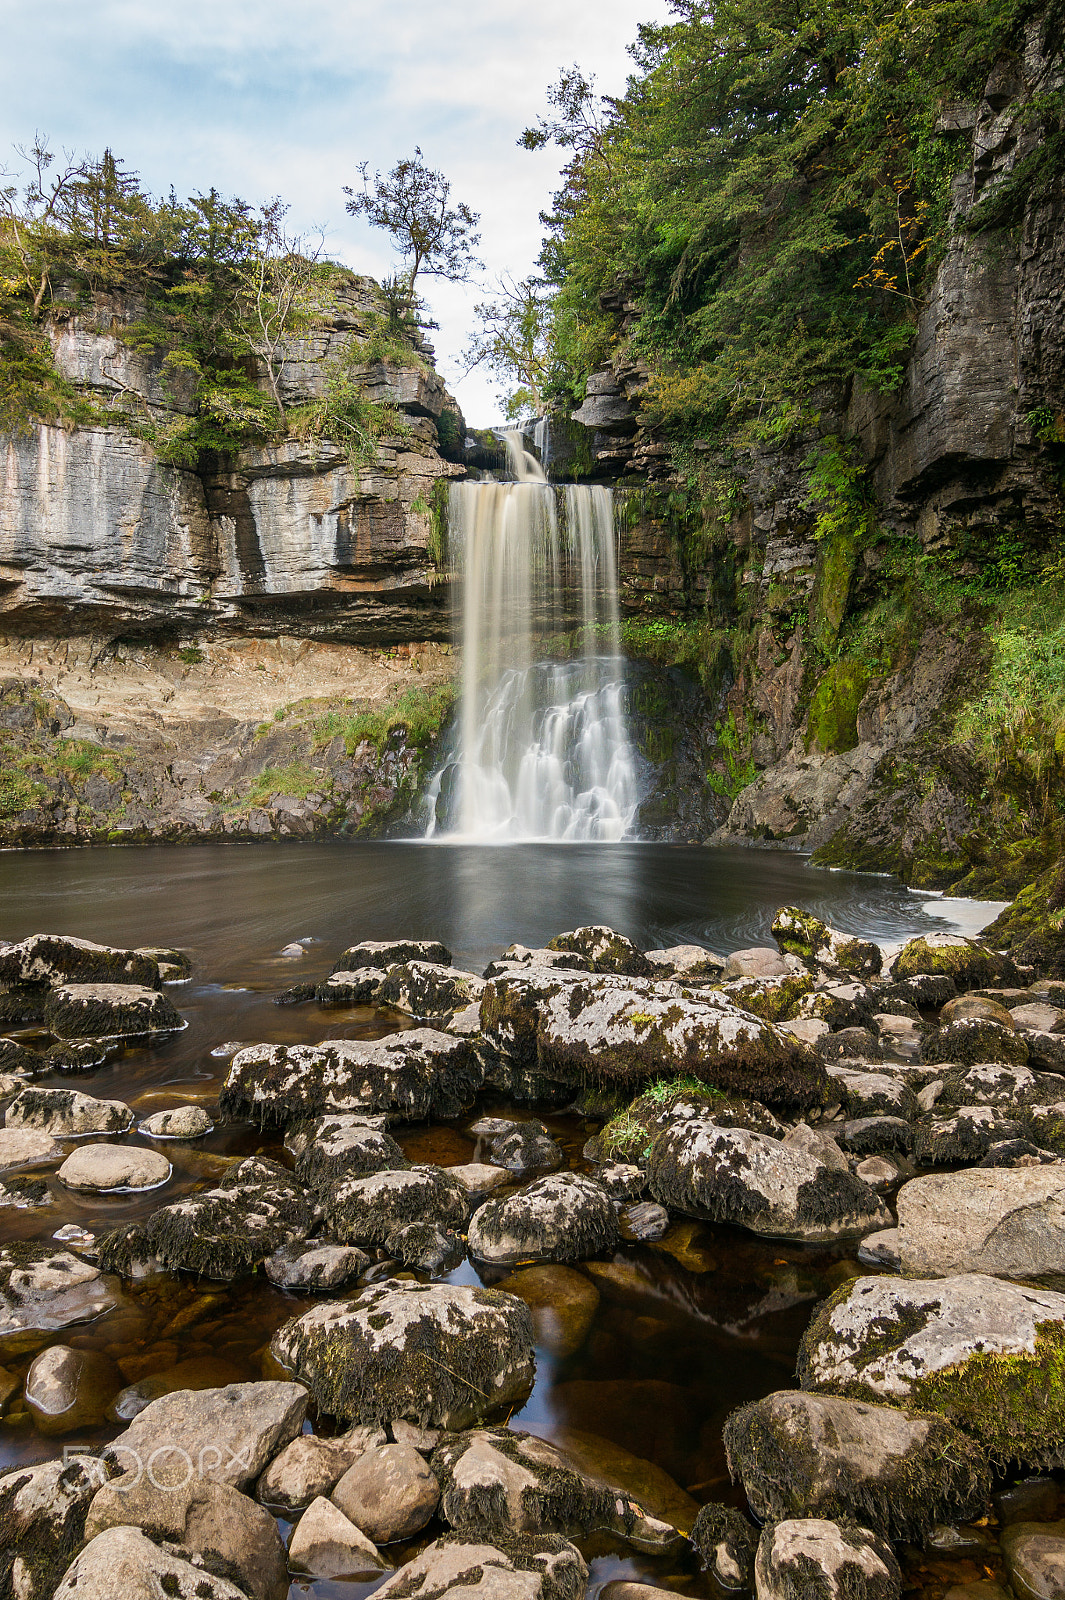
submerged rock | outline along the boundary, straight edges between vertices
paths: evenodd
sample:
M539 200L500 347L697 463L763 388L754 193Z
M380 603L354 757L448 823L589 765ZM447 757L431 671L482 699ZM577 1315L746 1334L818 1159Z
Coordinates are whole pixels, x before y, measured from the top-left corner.
M329 1112L368 1113L392 1110L412 1120L455 1117L468 1109L483 1081L483 1070L468 1039L425 1028L391 1035L379 1040L335 1040L316 1045L276 1046L260 1045L241 1050L233 1059L218 1102L227 1115L248 1116L262 1124L282 1124Z
M0 1128L0 1172L31 1167L57 1165L63 1160L65 1152L49 1133L31 1128L11 1127Z
M492 1163L514 1174L522 1174L529 1171L557 1169L563 1162L563 1152L541 1122L514 1123L490 1141L488 1151Z
M902 1186L897 1197L900 1258L905 1273L923 1277L975 1272L1026 1279L1050 1275L1065 1279L1065 1164L1018 1168L980 1169L915 1178Z
M67 1433L86 1426L95 1426L104 1420L109 1403L122 1385L122 1373L108 1357L97 1351L76 1350L64 1345L53 1345L36 1357L27 1371L25 1382L25 1400L39 1432L46 1435Z
M820 1308L805 1333L799 1350L798 1375L803 1389L835 1391L853 1398L902 1403L941 1414L976 1439L994 1457L1046 1468L1065 1464L1065 1395L1058 1377L1065 1349L1065 1294L1021 1286L978 1273L939 1279L858 1278L845 1285Z
M54 1331L98 1317L118 1304L118 1296L98 1267L66 1251L44 1243L16 1241L0 1247L0 1339L6 1345L17 1346L20 1336L37 1330Z
M270 1346L275 1358L308 1385L321 1411L349 1422L376 1424L398 1418L454 1430L472 1425L497 1408L525 1400L534 1374L532 1323L528 1307L514 1297L491 1290L393 1281L365 1288L355 1301L327 1303L282 1326Z
M204 1566L164 1551L133 1526L112 1527L97 1536L79 1553L54 1592L58 1600L113 1600L120 1595L123 1600L157 1600L161 1594L173 1600L248 1600L246 1593L231 1582L205 1571Z
M96 1099L77 1090L29 1087L19 1091L7 1108L4 1119L6 1128L39 1129L56 1138L76 1137L88 1134L125 1133L131 1126L135 1117L129 1106L120 1101Z
M1000 1538L1010 1584L1018 1600L1056 1600L1065 1590L1065 1522L1017 1522L1008 1527Z
M0 951L0 982L15 984L45 984L54 987L64 984L132 984L158 988L160 982L159 967L154 955L135 950L126 950L100 945L81 939L39 933Z
M525 1302L531 1311L536 1344L560 1358L571 1355L584 1344L600 1303L600 1293L584 1274L565 1266L552 1264L529 1267L513 1273L496 1285L498 1291L514 1295Z
M186 1025L168 997L158 990L129 984L65 984L51 991L45 1008L44 1021L51 1032L61 1039L144 1035L178 1031Z
M889 1539L920 1542L937 1523L951 1520L966 1521L983 1514L991 1487L987 1458L974 1442L940 1416L910 1413L893 1407L798 1391L780 1391L733 1412L725 1424L724 1441L730 1473L741 1481L755 1516L763 1523L800 1514L857 1520Z
M384 1600L439 1600L455 1590L457 1600L583 1600L588 1580L588 1568L576 1547L557 1535L543 1535L512 1541L497 1539L490 1544L472 1543L461 1534L447 1534L432 1543L374 1592Z
M536 1180L517 1194L503 1199L486 1201L475 1214L469 1228L470 1255L487 1263L512 1264L522 1261L579 1261L614 1246L618 1238L617 1214L603 1187L590 1178L574 1173L559 1173Z
M827 1163L819 1154L742 1128L723 1128L703 1117L668 1126L654 1141L648 1169L652 1193L664 1205L705 1220L730 1222L771 1237L818 1240L873 1231L889 1225L891 1218L876 1194L857 1178Z
M901 1573L894 1552L886 1541L863 1527L808 1517L767 1525L760 1536L755 1562L757 1600L899 1600L902 1587Z

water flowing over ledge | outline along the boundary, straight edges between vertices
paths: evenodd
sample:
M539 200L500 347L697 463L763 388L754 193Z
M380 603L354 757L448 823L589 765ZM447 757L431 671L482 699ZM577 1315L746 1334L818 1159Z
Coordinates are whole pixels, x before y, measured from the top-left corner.
M616 552L611 491L601 486L552 486L516 431L506 436L513 482L452 485L449 502L449 539L452 557L462 574L456 631L463 648L462 700L453 750L429 787L427 837L457 836L472 842L524 840L616 841L632 834L639 801L636 763L625 722L623 667L619 643ZM538 660L541 636L567 633L577 628L582 653L562 662Z

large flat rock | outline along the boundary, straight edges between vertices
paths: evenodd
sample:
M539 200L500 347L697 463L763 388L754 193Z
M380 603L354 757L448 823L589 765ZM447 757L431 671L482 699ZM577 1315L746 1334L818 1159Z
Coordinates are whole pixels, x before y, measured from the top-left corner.
M1030 1167L979 1169L918 1177L904 1184L897 1195L900 1258L903 1272L919 1276L935 1276L977 1272L1026 1279L1048 1276L1065 1279L1065 1163Z

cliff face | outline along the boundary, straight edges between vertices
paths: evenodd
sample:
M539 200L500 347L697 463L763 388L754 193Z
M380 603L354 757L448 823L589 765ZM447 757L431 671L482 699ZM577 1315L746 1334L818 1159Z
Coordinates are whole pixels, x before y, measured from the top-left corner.
M381 439L373 467L354 471L338 443L289 437L277 447L247 450L195 472L167 464L137 430L138 420L150 420L157 430L189 410L189 384L169 375L162 354L146 356L123 341L123 330L138 317L138 305L111 299L51 327L56 366L97 407L114 407L115 423L69 431L40 424L0 442L0 628L11 634L78 632L287 634L363 644L448 636L448 608L430 553L434 489L440 480L465 473L439 456L435 424L450 401L424 353L412 350L410 364L380 363L355 374L366 397L394 406L407 420L402 434ZM322 399L331 359L350 336L364 334L379 305L370 280L355 280L338 292L326 325L289 346L281 379L282 399L294 408Z

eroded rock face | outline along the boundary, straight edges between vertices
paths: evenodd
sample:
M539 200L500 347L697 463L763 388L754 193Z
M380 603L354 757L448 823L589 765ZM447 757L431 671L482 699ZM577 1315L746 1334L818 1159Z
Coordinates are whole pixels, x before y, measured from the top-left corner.
M469 1228L469 1250L474 1257L489 1263L510 1265L522 1261L579 1261L612 1247L619 1237L615 1208L603 1187L587 1177L573 1173L558 1173L537 1180L512 1197L488 1201L476 1211Z
M743 1128L723 1128L706 1118L696 1118L667 1126L654 1140L648 1169L652 1194L665 1205L703 1219L736 1223L766 1236L815 1240L868 1232L890 1225L890 1216L874 1192L850 1173L838 1170L813 1152Z
M588 1568L576 1547L557 1535L543 1535L515 1542L500 1537L491 1544L472 1543L459 1534L448 1534L435 1541L375 1591L387 1600L439 1600L455 1589L464 1600L581 1600L588 1582Z
M886 1541L865 1528L814 1518L803 1518L767 1525L760 1538L755 1563L757 1600L862 1600L898 1600L902 1586L901 1573L893 1551Z
M804 1335L799 1351L798 1376L804 1390L828 1391L874 1402L899 1403L941 1413L997 1457L1048 1467L1065 1461L1065 1402L1056 1376L1065 1346L1065 1294L1023 1287L981 1274L964 1274L943 1279L860 1278L844 1286L820 1308Z
M780 1391L742 1408L727 1419L724 1437L730 1472L742 1482L752 1510L762 1522L800 1514L857 1520L887 1538L920 1543L936 1523L970 1520L982 1514L991 1488L987 1458L977 1445L942 1417L801 1391Z
M276 1359L308 1385L320 1409L345 1421L376 1424L398 1418L453 1430L470 1426L498 1408L525 1398L534 1374L532 1323L528 1308L514 1297L491 1290L392 1281L365 1289L355 1302L329 1302L282 1326L270 1346Z
M456 1116L469 1107L484 1078L469 1041L430 1029L416 1029L374 1041L338 1040L311 1046L252 1046L235 1054L219 1100L220 1108L228 1114L247 1116L264 1124L281 1124L329 1112L361 1113L391 1111L413 1120Z
M923 1277L976 1272L1022 1279L1052 1277L1065 1279L1065 1163L1017 1168L978 1169L916 1178L901 1186L897 1199L900 1256L904 1272Z

